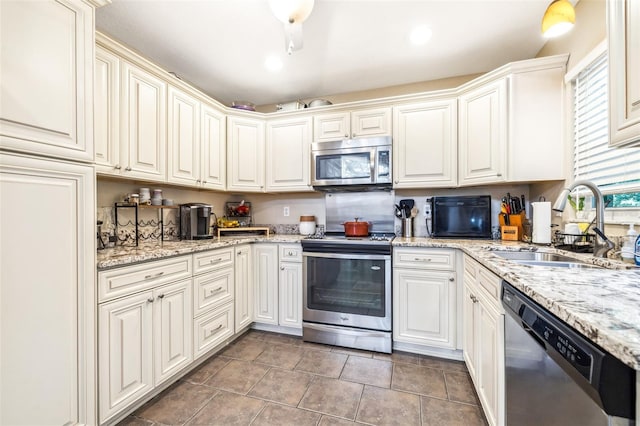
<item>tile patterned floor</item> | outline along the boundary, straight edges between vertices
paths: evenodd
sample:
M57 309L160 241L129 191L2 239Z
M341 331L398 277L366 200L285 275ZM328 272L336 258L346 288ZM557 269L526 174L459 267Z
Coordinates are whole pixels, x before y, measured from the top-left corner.
M272 425L319 426L364 424L369 425L392 425L485 426L486 422L464 363L399 352L390 355L303 342L300 338L252 330L146 404L122 422L122 426L176 425Z

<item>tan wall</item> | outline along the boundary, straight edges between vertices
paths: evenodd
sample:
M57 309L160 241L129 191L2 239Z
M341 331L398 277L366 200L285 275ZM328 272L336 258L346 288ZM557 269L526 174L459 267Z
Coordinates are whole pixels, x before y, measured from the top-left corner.
M435 80L407 84L375 89L339 94L320 96L314 99L325 99L330 101L335 104L382 98L440 90L454 88L459 86L483 74L474 74ZM276 111L276 104L269 104L256 107L256 111L268 113ZM302 101L308 103L313 99L304 100Z

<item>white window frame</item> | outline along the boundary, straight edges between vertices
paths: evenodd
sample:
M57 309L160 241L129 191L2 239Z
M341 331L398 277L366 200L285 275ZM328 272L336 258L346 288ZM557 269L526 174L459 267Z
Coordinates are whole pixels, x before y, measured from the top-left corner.
M572 182L575 180L573 163L575 147L574 132L573 128L574 124L574 82L577 77L583 70L589 66L599 57L607 52L607 40L605 39L600 43L590 52L566 73L564 80L567 91L570 95L567 100L568 106L567 133L570 143L568 159L572 162L568 166L568 174L567 181ZM634 207L628 208L618 207L605 209L605 222L609 224L617 224L640 223L640 208ZM591 195L590 190L586 189L584 194L589 200ZM638 187L629 189L629 191L640 191L640 186ZM603 194L608 194L604 190Z

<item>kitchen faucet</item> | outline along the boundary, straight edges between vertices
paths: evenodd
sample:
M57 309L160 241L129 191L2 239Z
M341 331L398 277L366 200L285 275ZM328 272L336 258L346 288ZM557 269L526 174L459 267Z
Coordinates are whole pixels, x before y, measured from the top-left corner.
M604 235L604 199L602 194L598 187L593 182L584 180L578 180L573 182L570 187L564 188L556 200L553 206L554 211L562 212L565 208L569 192L579 186L584 186L590 189L592 192L596 201L596 215L595 220L596 226L594 229L597 235L594 242L594 256L606 258L608 252L614 248L614 244Z

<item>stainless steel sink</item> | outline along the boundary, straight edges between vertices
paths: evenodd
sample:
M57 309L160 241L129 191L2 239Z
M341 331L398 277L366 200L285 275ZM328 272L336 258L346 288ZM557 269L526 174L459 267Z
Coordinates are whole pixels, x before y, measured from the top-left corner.
M570 257L553 253L522 251L493 251L494 254L517 263L535 266L560 267L563 268L584 268L601 269L602 267L595 265Z

